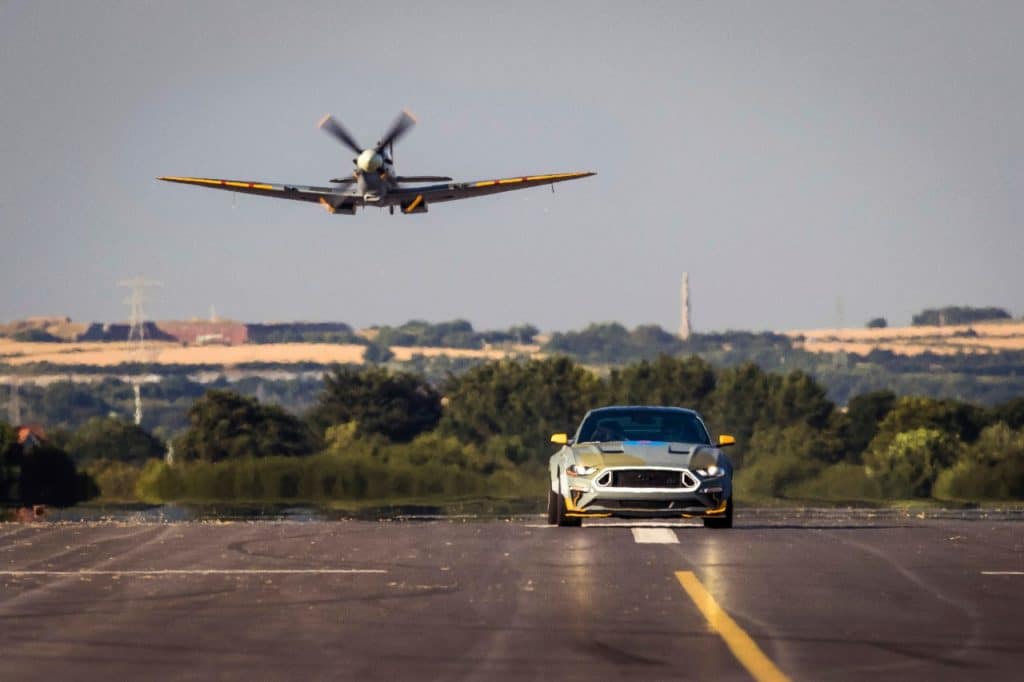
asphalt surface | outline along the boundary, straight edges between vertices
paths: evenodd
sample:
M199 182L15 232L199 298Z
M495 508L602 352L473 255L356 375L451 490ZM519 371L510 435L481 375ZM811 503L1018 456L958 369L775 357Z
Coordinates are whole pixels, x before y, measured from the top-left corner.
M776 673L797 680L965 679L1020 680L1024 674L1024 521L833 513L769 514L738 510L736 529L711 531L691 524L589 522L582 528L547 528L541 519L393 521L0 524L0 680L219 679L571 680L768 679ZM726 613L734 629L711 623L683 584L688 579ZM741 660L742 648L759 650L763 660ZM747 645L734 644L737 630L750 639Z

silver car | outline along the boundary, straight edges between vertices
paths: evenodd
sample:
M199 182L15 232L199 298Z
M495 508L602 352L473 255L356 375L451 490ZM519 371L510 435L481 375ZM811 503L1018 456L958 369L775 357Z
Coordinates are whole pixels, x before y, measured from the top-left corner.
M732 487L732 465L722 449L736 442L732 436L720 435L715 446L702 419L695 411L676 407L611 406L592 410L587 413L573 438L564 433L553 434L551 441L562 446L549 460L550 482L547 511L549 524L561 526L579 526L584 518L620 517L643 518L702 517L706 528L731 528L733 516Z

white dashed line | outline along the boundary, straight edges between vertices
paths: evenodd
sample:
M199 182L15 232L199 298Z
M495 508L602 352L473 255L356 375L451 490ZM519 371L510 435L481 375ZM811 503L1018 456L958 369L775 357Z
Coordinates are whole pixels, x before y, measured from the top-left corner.
M1009 576L1024 576L1024 571L981 571L982 575Z
M26 577L31 576L105 576L190 575L200 576L205 575L319 575L342 574L382 574L388 572L384 569L166 569L144 570L103 570L84 569L71 571L49 570L0 570L0 576Z
M678 538L673 530L669 528L632 528L632 533L636 543L673 544L678 544Z

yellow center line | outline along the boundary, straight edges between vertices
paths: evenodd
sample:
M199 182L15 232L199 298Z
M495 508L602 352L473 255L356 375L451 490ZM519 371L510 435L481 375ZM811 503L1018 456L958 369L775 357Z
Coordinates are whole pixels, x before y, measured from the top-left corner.
M713 630L719 634L733 654L757 682L788 682L789 678L769 659L753 640L728 614L718 603L692 571L680 571L675 573L680 584L704 616Z

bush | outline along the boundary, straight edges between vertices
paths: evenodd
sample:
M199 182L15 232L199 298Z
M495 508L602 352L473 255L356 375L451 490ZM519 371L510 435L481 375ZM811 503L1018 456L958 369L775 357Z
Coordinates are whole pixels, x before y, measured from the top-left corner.
M136 488L143 470L140 466L118 461L96 461L85 467L84 472L94 483L97 488L97 493L100 498L107 501L132 501L137 499Z
M43 504L57 506L69 506L88 496L92 491L86 480L78 476L74 463L68 454L62 450L50 445L43 444L34 448L22 456L19 484L19 499L24 505Z
M743 467L737 472L734 485L738 495L742 498L743 494L773 497L786 497L790 487L809 477L816 475L822 468L821 463L805 460L790 454L762 457L759 461Z
M843 462L824 468L816 476L799 482L787 489L788 495L795 498L840 501L875 500L883 497L881 488L877 480L868 476L864 466Z
M1006 424L999 423L984 430L976 443L968 447L961 458L949 469L942 472L935 483L934 496L943 499L1024 499L1024 431L1010 429Z
M166 449L164 443L142 428L125 420L109 417L94 417L71 435L67 442L66 448L79 466L100 460L113 460L141 465L149 459L162 457Z
M877 481L884 495L894 499L931 497L932 488L942 469L950 466L959 456L963 447L959 438L935 429L920 428L898 434L884 445L873 445L864 458L869 476Z
M796 424L785 427L761 427L754 434L750 441L747 455L736 476L737 486L740 490L756 495L779 497L788 496L791 487L818 474L827 463L836 461L842 451L842 443L837 437L827 432L816 430L806 424Z
M329 451L306 458L272 457L189 463L172 467L154 463L144 469L138 480L137 488L140 498L151 501L190 500L276 501L377 500L400 498L479 496L510 496L532 494L536 486L529 477L512 466L498 454L485 452L438 434L427 434L405 444L346 438L345 428L332 430Z
M986 410L977 406L953 400L938 400L921 397L910 396L898 399L883 419L869 447L877 451L884 450L887 446L898 434L920 429L936 430L959 439L967 443L974 442L990 418Z

